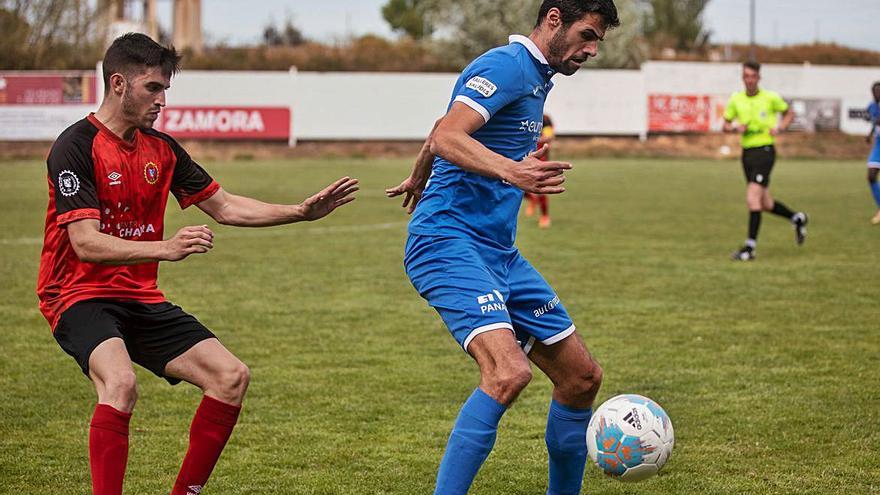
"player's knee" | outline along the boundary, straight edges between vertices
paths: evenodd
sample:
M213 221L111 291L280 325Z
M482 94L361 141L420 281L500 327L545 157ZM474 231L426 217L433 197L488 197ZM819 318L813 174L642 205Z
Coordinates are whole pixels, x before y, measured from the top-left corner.
M523 366L516 366L497 370L489 379L491 391L496 398L503 404L510 404L530 382L532 378L532 373L530 368L527 363Z
M596 362L592 360L582 371L569 375L566 381L558 385L563 396L574 402L591 402L598 392L602 382L603 375L603 371L600 365Z
M242 399L247 389L250 379L250 372L247 366L239 361L239 362L220 373L217 379L217 383L218 393L228 400L236 402Z
M130 411L133 409L138 397L136 374L132 371L125 371L127 372L116 373L104 380L102 390L99 391L99 402L108 403L119 410Z

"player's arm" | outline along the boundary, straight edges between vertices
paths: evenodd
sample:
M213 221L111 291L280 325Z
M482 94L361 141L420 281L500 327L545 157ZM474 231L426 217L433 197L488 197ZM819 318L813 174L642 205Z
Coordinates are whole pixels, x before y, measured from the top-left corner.
M414 210L421 197L431 173L434 159L434 155L430 150L432 140L434 133L442 118L435 121L435 123L418 154L412 171L409 177L408 177L396 187L386 189L386 196L390 198L405 194L404 200L402 204L402 208L407 208L407 213L411 214Z
M431 144L431 152L464 169L478 174L507 181L525 191L543 194L556 194L564 192L564 170L571 169L571 164L564 162L542 161L538 158L548 151L546 145L518 162L509 159L490 150L470 136L485 124L484 116L464 103L456 101L436 129Z
M787 130L793 120L795 115L790 106L784 111L782 116L782 120L775 128L771 130L771 134L776 135Z
M71 245L82 262L121 265L161 261L179 261L192 254L205 253L213 247L213 233L205 225L183 227L172 238L161 241L130 241L100 232L99 220L87 218L69 223L66 227Z
M723 132L731 132L740 134L745 132L746 127L740 123L736 122L737 115L733 97L731 97L725 109L723 117L724 117Z
M347 177L343 177L316 193L299 204L290 205L266 203L252 198L231 194L220 188L212 196L196 204L198 207L219 223L226 225L249 227L260 227L287 224L303 221L313 221L328 215L337 208L354 200L352 194L358 190L358 180Z

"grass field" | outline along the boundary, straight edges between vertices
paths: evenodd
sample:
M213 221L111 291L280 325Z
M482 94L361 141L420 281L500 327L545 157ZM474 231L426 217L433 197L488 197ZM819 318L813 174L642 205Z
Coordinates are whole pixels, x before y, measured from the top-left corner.
M773 191L790 206L812 215L807 245L797 248L789 224L765 215L756 262L738 265L727 258L746 236L744 187L737 161L574 160L566 194L551 199L555 226L543 232L532 219L520 219L519 247L556 289L606 373L599 401L620 393L639 393L657 400L670 413L677 435L675 453L660 476L633 486L603 477L593 465L586 469L585 494L880 494L880 351L878 246L880 229L867 223L872 211L862 163L800 162L782 159L773 176ZM303 160L290 163L266 162L207 163L207 168L227 189L271 201L296 202L338 176L350 174L362 180L358 201L319 223L258 230L215 226L216 246L212 253L161 267L160 284L169 298L200 318L252 369L252 382L240 422L204 494L428 494L432 490L435 471L457 410L478 381L478 370L447 333L439 318L412 289L401 267L407 217L396 200L385 200L381 189L396 184L408 173L408 160ZM0 494L88 494L87 427L95 399L90 384L55 343L38 309L34 291L46 203L45 166L36 162L0 163L0 352ZM139 368L140 399L133 418L126 494L168 493L186 447L188 426L200 395L189 385L172 386ZM502 421L495 449L477 478L472 493L486 495L536 495L546 491L546 453L542 440L551 384L536 371L536 377ZM170 204L166 232L207 220L196 208L183 212Z

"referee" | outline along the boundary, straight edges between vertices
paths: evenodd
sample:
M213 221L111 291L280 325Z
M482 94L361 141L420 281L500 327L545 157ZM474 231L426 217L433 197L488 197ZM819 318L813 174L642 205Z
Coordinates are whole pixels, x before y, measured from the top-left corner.
M786 130L793 120L794 114L787 103L775 92L758 88L760 73L760 64L751 60L743 64L743 79L745 90L732 94L726 106L724 130L741 134L742 162L747 183L746 203L749 210L749 222L748 237L744 245L731 256L734 261L749 261L755 258L758 234L763 210L785 218L793 224L797 244L802 246L806 236L807 215L802 212L794 212L781 202L773 199L769 190L770 175L775 162L775 136ZM782 114L781 123L777 117Z

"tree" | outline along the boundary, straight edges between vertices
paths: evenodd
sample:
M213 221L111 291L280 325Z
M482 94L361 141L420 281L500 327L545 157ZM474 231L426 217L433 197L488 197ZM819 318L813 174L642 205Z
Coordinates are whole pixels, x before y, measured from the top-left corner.
M270 46L297 46L305 43L306 39L302 33L293 23L292 19L288 18L283 26L279 29L273 23L267 24L264 28L262 37L265 45Z
M11 51L3 50L0 56L3 67L30 68L84 68L93 67L103 47L101 34L92 29L102 12L100 3L87 0L0 0L0 47L11 47Z
M425 7L431 0L390 0L383 6L381 11L384 19L386 20L394 31L401 32L417 40L423 39L428 37L432 34L433 29L425 14Z
M644 7L636 0L615 0L621 24L605 35L607 39L600 44L599 55L596 60L597 66L605 68L614 68L637 69L647 57L648 53L643 34Z
M678 50L691 51L703 49L708 45L710 32L704 29L702 13L710 0L645 0L650 6L650 15L645 15L645 33L649 41L655 46L674 48Z
M528 34L533 28L541 0L525 0L514 2L500 2L496 0L471 0L467 2L461 2L454 0L425 0L425 14L430 22L437 27L438 32L445 33L444 39L438 42L442 52L448 56L450 60L462 67L476 56L493 47L506 44L508 36L515 33Z

